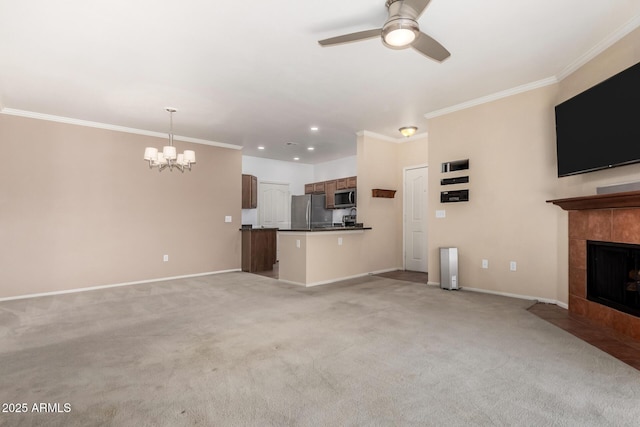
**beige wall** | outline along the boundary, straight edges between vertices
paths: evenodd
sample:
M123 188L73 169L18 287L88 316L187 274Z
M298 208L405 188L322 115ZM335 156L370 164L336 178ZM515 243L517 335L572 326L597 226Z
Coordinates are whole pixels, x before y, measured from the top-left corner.
M358 201L358 221L373 228L363 236L363 247L367 249L367 254L363 261L363 271L371 272L402 268L402 262L398 263L398 254L403 249L399 246L397 222L402 210L402 205L399 198L372 198L372 189L381 189L400 190L401 184L398 173L398 144L375 138L365 133L358 136L357 141Z
M459 251L459 286L519 295L540 297L551 300L557 300L557 224L560 214L556 207L544 202L553 197L556 183L553 106L556 95L556 86L549 86L432 119L429 123L429 157L431 165L429 173L429 203L432 214L429 229L429 265L439 267L439 247L457 247ZM470 202L440 204L440 191L450 190L450 186L442 187L439 179L454 175L440 173L440 163L466 158L470 159L469 184L454 187L469 187ZM439 283L439 268L431 268L429 281ZM435 219L434 210L446 210L446 218ZM481 259L489 259L489 269L481 269ZM512 261L517 262L517 271L511 272L508 265Z
M439 246L458 246L460 251L460 286L526 296L533 296L567 304L567 213L544 202L549 199L594 194L597 186L640 180L640 164L557 179L553 106L640 61L640 30L636 30L558 84L538 89L432 119L429 123L430 195L431 210L446 209L447 217L430 221L430 266L437 265ZM470 203L442 204L438 200L440 174L438 165L443 161L470 158ZM439 271L430 268L430 281L439 282ZM519 264L516 273L508 270L509 260ZM482 258L489 260L489 269L481 269Z
M176 141L177 150L192 149L196 151L197 163L192 171L186 173L150 170L142 158L145 145L162 147L167 141L158 138L0 114L0 142L6 162L0 170L0 264L0 298L234 269L240 266L241 151ZM232 215L233 223L224 223L224 215ZM162 262L163 254L169 254L169 262Z

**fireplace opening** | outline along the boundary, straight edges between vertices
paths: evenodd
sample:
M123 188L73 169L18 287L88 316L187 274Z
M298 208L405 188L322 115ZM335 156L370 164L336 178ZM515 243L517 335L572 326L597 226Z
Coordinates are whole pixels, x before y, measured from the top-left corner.
M587 241L587 299L591 301L605 305L623 312L640 317L640 245L594 241Z

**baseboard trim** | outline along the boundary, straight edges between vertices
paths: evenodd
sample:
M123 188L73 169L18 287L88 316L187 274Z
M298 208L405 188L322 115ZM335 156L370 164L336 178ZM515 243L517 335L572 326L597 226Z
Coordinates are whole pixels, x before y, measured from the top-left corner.
M562 308L568 309L568 306L566 304L556 300L538 297L510 293L495 291L488 290L476 288L464 287L461 286L460 289L462 290L480 293L484 293L494 295L509 297L519 299L535 301L549 304L553 304L558 306Z
M160 278L114 284L96 286L58 291L39 293L22 295L18 296L0 298L0 302L7 301L40 297L45 296L52 296L89 291L134 285L180 279L190 278L210 275L221 274L231 272L237 272L242 270L238 268L238 269L221 270L217 271L193 274Z
M323 281L313 282L307 284L288 280L278 279L279 281L290 284L307 287L311 287L329 284L351 279L358 278L366 276L374 275L399 270L399 268L395 267L386 269L378 270L371 272L362 273L354 275L346 276L342 277Z

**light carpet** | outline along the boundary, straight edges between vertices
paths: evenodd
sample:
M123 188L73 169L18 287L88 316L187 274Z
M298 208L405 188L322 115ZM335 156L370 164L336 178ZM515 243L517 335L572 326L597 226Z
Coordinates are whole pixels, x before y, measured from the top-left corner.
M298 287L260 276L238 272L0 303L0 403L27 404L27 413L0 412L0 425L15 426L366 426L518 426L638 426L640 422L640 372L526 311L531 301L460 291L447 291L425 285L372 276L311 288ZM33 412L33 404L48 403L54 412Z

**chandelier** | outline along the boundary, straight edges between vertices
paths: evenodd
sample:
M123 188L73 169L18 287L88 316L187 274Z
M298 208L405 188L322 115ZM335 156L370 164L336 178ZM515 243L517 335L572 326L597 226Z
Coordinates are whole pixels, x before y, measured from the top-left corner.
M184 153L177 154L175 146L173 144L173 113L177 111L175 108L166 108L166 110L170 115L170 122L169 145L163 147L163 149L160 153L156 147L145 147L144 160L147 160L149 164L149 168L158 167L159 172L168 167L171 172L175 168L179 169L182 173L186 169L191 170L191 165L196 162L195 156L195 152L191 150L185 150Z

